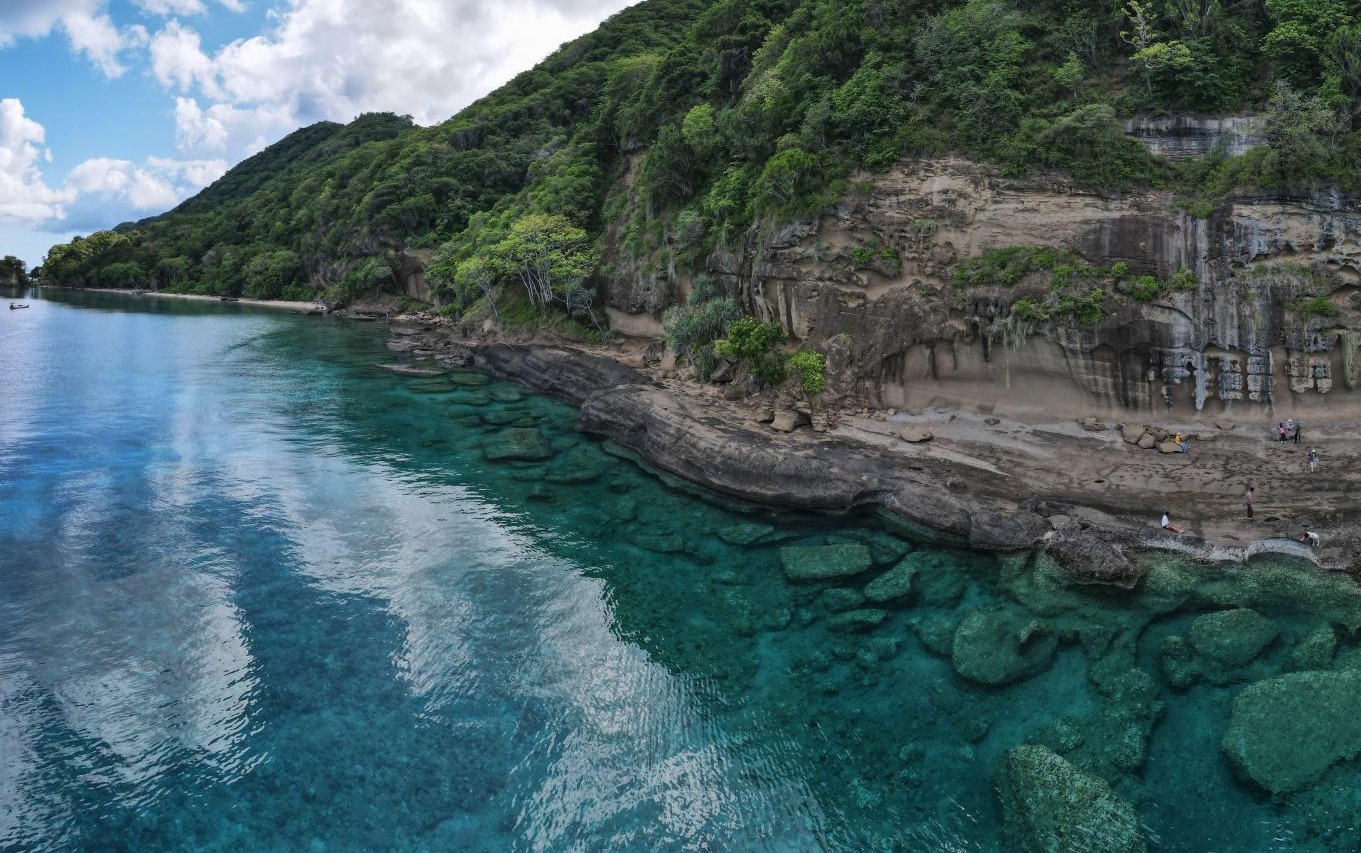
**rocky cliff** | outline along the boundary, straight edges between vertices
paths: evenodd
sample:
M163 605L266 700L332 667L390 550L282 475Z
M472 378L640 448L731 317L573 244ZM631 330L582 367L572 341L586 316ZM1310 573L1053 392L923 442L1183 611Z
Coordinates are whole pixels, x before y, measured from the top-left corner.
M1185 211L1171 191L1105 194L1082 190L1060 177L1007 178L997 168L959 159L910 162L882 175L861 175L834 214L767 234L743 251L711 259L711 268L726 289L755 314L781 323L796 339L827 350L834 391L881 406L960 405L1003 410L1177 410L1217 415L1228 410L1335 408L1354 405L1357 381L1356 350L1361 337L1361 199L1326 191L1294 196L1260 194L1231 197L1202 219ZM954 277L961 261L997 249L1026 246L1065 248L1102 271L1123 263L1129 277L1148 275L1163 279L1192 272L1191 286L1142 302L1112 292L1097 323L1084 324L1072 319L1003 324L1018 297L1047 286L1032 277L1009 287L961 287Z

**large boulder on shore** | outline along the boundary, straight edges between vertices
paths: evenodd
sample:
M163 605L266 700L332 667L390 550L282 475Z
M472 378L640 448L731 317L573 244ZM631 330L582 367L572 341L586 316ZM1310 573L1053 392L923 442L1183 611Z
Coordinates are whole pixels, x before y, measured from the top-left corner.
M1078 583L1103 585L1131 589L1137 585L1144 572L1139 564L1127 557L1121 547L1093 531L1079 528L1072 528L1055 534L1047 546L1049 553L1067 578Z
M1236 772L1276 796L1302 789L1321 777L1333 764L1361 755L1361 671L1309 671L1286 674L1249 685L1236 699L1228 729L1221 747Z
M872 564L871 554L865 545L857 543L847 543L823 546L792 546L779 549L781 562L787 577L793 581L811 581L844 578L859 574L869 569Z
M1058 639L1053 631L1032 616L1000 604L972 611L962 620L955 632L952 648L952 664L959 675L971 681L992 686L1016 682L1037 674L1049 666L1057 649Z
M1207 614L1199 617L1192 622L1189 636L1191 644L1198 653L1227 666L1244 666L1252 661L1275 640L1279 633L1273 621L1252 610L1241 608Z
M1144 853L1146 846L1133 808L1113 793L1108 784L1100 778L1086 774L1048 748L1042 746L1024 745L1012 749L1005 754L997 772L996 783L1002 811L1004 848L1019 853Z

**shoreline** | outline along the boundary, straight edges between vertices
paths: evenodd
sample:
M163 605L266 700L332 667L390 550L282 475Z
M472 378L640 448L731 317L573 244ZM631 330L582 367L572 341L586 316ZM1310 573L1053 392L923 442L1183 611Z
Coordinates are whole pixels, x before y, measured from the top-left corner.
M235 304L312 314L324 314L329 312L322 303L278 300L265 300L245 298L234 298L225 302L220 297L197 294L182 294L159 291L141 291L113 288L84 288L53 285L39 285L39 291L47 289L76 292L110 293L131 297L141 297L164 298L201 301L223 304Z
M1192 454L1165 454L1128 445L1113 425L1090 433L1077 424L1026 425L959 411L936 410L881 419L841 414L841 423L822 435L807 429L779 434L758 421L770 398L725 401L716 387L667 377L638 357L600 347L590 349L538 343L481 343L458 339L444 326L408 316L394 319L393 353L436 361L446 367L472 368L566 400L579 408L578 430L615 442L661 470L717 492L757 502L833 512L873 509L891 526L984 551L1045 553L1072 581L1132 589L1144 574L1135 554L1164 553L1202 562L1244 563L1264 554L1300 559L1329 571L1361 572L1361 533L1351 482L1361 485L1361 471L1348 467L1339 492L1318 493L1332 479L1305 480L1286 471L1303 452L1268 446L1249 428L1230 428L1194 444ZM1246 522L1238 480L1245 476L1257 487L1258 520ZM920 445L898 440L900 426L932 425L937 437ZM1302 505L1284 510L1273 505L1290 484L1308 482L1319 488L1294 495ZM1321 533L1324 544L1312 550L1292 539L1302 523ZM1188 529L1185 535L1167 534L1156 525L1163 508ZM1343 455L1325 450L1325 458L1340 470ZM1341 440L1335 435L1321 441L1329 449Z

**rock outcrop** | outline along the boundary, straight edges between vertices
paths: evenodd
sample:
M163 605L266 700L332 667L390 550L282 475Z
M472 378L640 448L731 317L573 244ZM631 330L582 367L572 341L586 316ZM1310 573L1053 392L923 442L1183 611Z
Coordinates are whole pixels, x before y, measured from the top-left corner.
M1091 414L1093 410L1202 411L1249 405L1281 407L1349 396L1358 383L1357 350L1361 345L1361 302L1352 298L1361 286L1361 198L1327 191L1295 195L1257 193L1230 198L1202 218L1180 209L1173 192L1097 193L1057 176L1010 179L993 167L958 159L908 161L885 174L860 176L859 189L823 220L786 226L737 252L716 255L710 272L746 310L783 325L795 339L826 349L830 384L836 392L883 407L919 406L941 401L987 409ZM1122 263L1130 276L1149 275L1165 281L1182 272L1195 276L1192 288L1165 292L1145 304L1124 296L1106 300L1101 322L1049 321L1004 327L1014 288L961 289L952 279L960 261L994 249L1016 246L1063 248L1103 271ZM1180 129L1140 125L1152 140L1184 131L1198 140L1227 135L1245 147L1253 144L1247 124L1235 119L1195 119Z

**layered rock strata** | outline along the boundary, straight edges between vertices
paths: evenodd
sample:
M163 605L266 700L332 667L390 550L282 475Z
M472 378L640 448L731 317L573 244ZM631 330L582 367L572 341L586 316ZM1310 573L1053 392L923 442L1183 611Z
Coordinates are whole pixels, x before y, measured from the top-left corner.
M1328 191L1299 195L1246 194L1231 198L1202 218L1185 211L1173 192L1095 193L1058 177L1011 179L978 162L950 159L908 163L882 176L864 176L833 215L766 234L745 249L711 258L713 275L748 311L783 325L796 339L827 350L834 391L887 408L942 403L1002 410L1145 411L1221 412L1233 408L1356 405L1357 353L1361 334L1361 198ZM960 288L953 280L959 261L1006 247L1052 247L1070 250L1100 270L1124 263L1129 276L1194 274L1195 289L1165 293L1146 304L1121 295L1105 301L1101 323L1044 322L1003 329L1017 288ZM637 310L636 299L614 307Z

